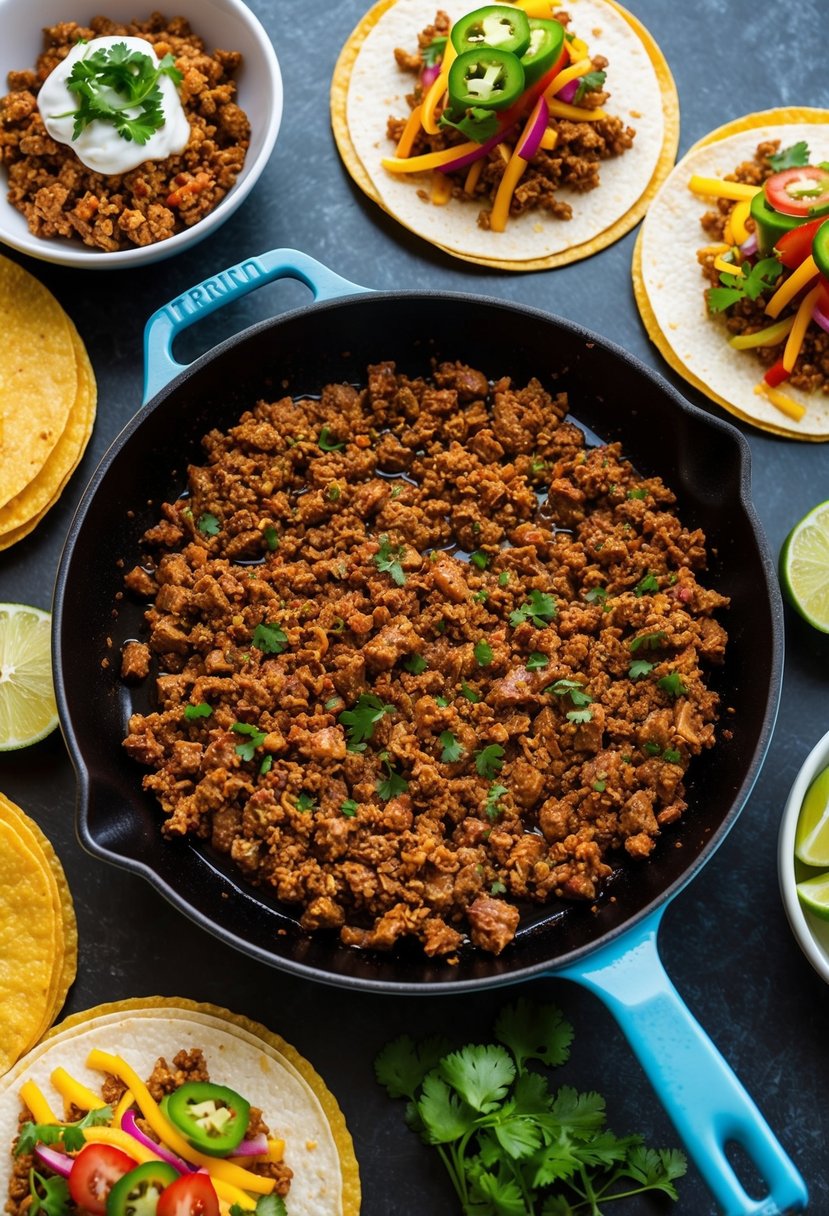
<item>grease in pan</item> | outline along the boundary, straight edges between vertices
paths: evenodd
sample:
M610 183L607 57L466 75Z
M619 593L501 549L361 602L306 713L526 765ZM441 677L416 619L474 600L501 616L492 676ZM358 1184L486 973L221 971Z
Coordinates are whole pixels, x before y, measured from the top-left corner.
M537 208L510 219L504 232L494 232L477 224L482 202L453 197L444 205L436 205L418 193L430 188L431 174L391 174L380 162L395 151L385 132L388 116L404 117L410 110L406 100L416 78L396 65L395 48L415 46L417 34L435 21L435 0L381 0L354 30L339 58L332 86L332 121L338 148L351 175L365 193L409 229L457 257L502 269L529 270L549 268L585 257L618 239L641 219L650 198L673 165L678 135L678 107L675 87L664 58L648 32L631 15L610 0L577 0L570 29L589 42L589 55L608 59L609 111L637 130L633 146L622 155L601 162L601 184L584 196L564 189L559 198L573 204L573 217L565 221ZM476 7L467 0L441 5L454 22ZM514 144L526 121L526 114L509 137Z

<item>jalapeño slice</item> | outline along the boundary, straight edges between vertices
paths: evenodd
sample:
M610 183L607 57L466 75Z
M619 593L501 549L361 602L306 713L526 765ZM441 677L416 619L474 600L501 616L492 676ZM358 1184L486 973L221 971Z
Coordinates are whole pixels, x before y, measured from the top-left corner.
M522 55L530 45L531 34L529 21L523 10L502 5L489 5L478 9L459 19L451 28L450 36L456 51L459 55L471 50L480 49L485 46L510 52L518 56Z
M564 44L564 28L559 21L540 19L529 19L530 33L530 43L520 60L525 72L525 87L531 86L552 68L561 55Z
M165 1114L179 1131L183 1133L194 1147L211 1155L228 1156L244 1139L249 1117L249 1103L232 1089L207 1082L186 1082L168 1096Z
M525 87L524 69L516 56L510 52L488 48L461 53L453 62L448 73L448 90L453 110L475 107L494 110L506 108L520 97Z
M129 1172L113 1185L106 1200L106 1216L155 1216L158 1201L162 1191L180 1176L174 1167L162 1160L145 1162Z

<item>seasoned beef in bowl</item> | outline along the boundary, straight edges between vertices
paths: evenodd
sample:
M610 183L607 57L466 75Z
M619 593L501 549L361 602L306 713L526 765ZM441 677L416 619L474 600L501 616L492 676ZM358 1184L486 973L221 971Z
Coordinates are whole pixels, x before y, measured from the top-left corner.
M144 536L147 553L125 579L130 591L149 600L146 638L124 647L123 676L155 680L157 712L132 715L124 746L149 771L143 783L161 802L166 836L195 835L231 857L249 879L299 911L304 928L336 930L344 944L383 950L410 936L430 955L452 957L465 941L497 955L513 939L523 906L569 898L593 903L621 858L639 865L685 809L683 778L691 758L713 744L717 702L705 672L724 657L725 633L713 614L728 601L697 581L706 564L704 535L684 528L661 479L641 477L616 445L589 447L581 430L566 419L567 401L532 381L522 388L459 364L439 363L430 379L410 379L388 362L368 368L366 387L328 384L319 397L260 402L227 433L211 432L204 439L205 464L190 468L186 495L164 506L161 521Z

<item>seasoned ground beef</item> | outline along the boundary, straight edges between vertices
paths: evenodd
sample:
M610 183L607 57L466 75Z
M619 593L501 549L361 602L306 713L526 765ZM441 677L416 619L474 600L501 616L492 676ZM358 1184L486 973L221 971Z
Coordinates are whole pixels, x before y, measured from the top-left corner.
M616 444L591 449L566 415L566 396L551 397L537 380L521 387L460 364L441 363L429 379L410 379L389 362L368 368L366 388L329 383L317 399L261 401L225 434L213 430L204 440L205 463L189 469L188 495L164 505L161 520L144 535L146 554L125 579L130 592L147 598L146 635L153 658L157 712L132 715L124 747L148 772L143 783L160 801L168 838L192 834L232 857L248 878L299 909L302 927L335 930L345 944L387 950L402 938L417 938L428 955L452 955L465 940L498 954L515 936L521 904L567 899L593 901L620 858L647 858L664 826L678 820L685 808L683 778L691 757L713 744L717 697L706 685L705 669L723 660L726 633L712 615L728 601L697 580L706 563L704 536L678 520L671 491L657 478L640 477Z
M621 155L633 145L636 131L614 116L608 115L593 122L551 117L548 125L556 134L555 146L548 151L540 148L530 162L512 196L509 215L516 216L537 208L562 221L572 219L572 205L556 196L562 187L582 194L600 185L600 165L602 161ZM501 143L485 159L480 175L471 186L465 169L448 175L452 183L452 198L466 203L487 201L488 206L478 214L478 226L489 228L490 211L509 157L508 144ZM419 80L425 65L424 53L435 40L447 36L451 23L446 12L438 11L434 23L419 33L417 50L413 53L401 48L395 50L395 59L400 68L418 76L414 89L407 99L411 110L422 103L425 91ZM468 137L453 129L442 128L433 136L420 129L414 140L411 155L435 152L467 141ZM594 110L603 106L610 94L599 87L583 94L577 108ZM387 121L387 137L397 145L406 124L406 118L394 116ZM592 72L600 72L609 65L604 56L593 56ZM570 22L570 14L558 9L553 17L566 28ZM444 109L439 104L434 113L439 118Z
M210 1074L201 1048L178 1051L170 1065L163 1057L158 1059L146 1084L154 1100L158 1102L187 1082L210 1081ZM4 1209L7 1216L28 1216L31 1206L30 1171L34 1168L43 1178L52 1179L54 1173L34 1152L15 1155L16 1137L11 1149L13 1160L8 1194ZM274 1193L283 1197L288 1194L293 1172L284 1162L275 1162L259 1159L249 1159L245 1165L250 1172L275 1179ZM101 1089L102 1098L110 1106L115 1107L127 1090L120 1078L106 1074ZM251 1107L245 1136L251 1138L262 1133L268 1136L269 1130L259 1109ZM67 1122L78 1121L87 1114L86 1110L70 1105L61 1114ZM158 1137L148 1122L139 1116L135 1120L143 1134L158 1143ZM89 1216L85 1209L70 1201L65 1216ZM18 1120L18 1134L23 1125L33 1121L32 1113L24 1105Z
M8 176L8 201L25 215L32 234L46 238L65 237L108 252L149 245L189 228L217 206L231 188L242 168L250 138L250 122L235 100L235 75L243 61L240 52L219 50L210 54L183 17L168 20L155 11L147 20L120 24L103 17L95 17L86 28L71 20L43 30L45 48L34 69L9 73L9 94L0 100L0 154ZM44 80L79 40L114 35L134 35L152 44L158 57L171 53L184 77L178 92L192 132L185 151L159 162L148 161L124 174L105 176L87 168L68 145L56 142L47 134L37 106L37 95Z
M829 395L829 335L813 323L808 329L792 372L786 383L805 392L820 392ZM745 297L729 307L722 315L727 336L756 333L769 326L771 322L765 311L771 292L762 292L754 301ZM779 151L780 140L772 140L759 143L754 158L737 166L733 173L725 175L725 179L761 186L776 171L768 159ZM735 205L735 201L720 199L714 207L703 214L700 221L702 228L711 241L722 244L728 219ZM782 357L783 344L734 352L734 358L752 356L768 368ZM706 282L706 298L709 286L721 286L720 273L714 266L715 254L705 247L697 254ZM782 320L794 314L800 301L799 293L793 302L783 309L778 319ZM750 232L754 230L754 221L750 217L745 223Z

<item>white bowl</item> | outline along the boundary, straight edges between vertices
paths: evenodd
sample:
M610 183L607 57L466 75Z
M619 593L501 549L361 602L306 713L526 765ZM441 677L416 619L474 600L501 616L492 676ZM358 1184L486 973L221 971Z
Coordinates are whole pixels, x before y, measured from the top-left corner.
M237 76L239 105L245 110L251 122L251 141L242 171L234 185L218 206L191 228L152 245L113 252L95 250L63 238L42 238L31 235L24 216L7 202L6 173L0 168L0 242L40 260L87 269L112 269L147 264L169 257L199 242L231 216L247 196L264 169L273 148L281 122L283 93L280 69L270 38L255 15L239 0L136 0L36 0L0 0L0 97L7 92L7 72L32 68L43 48L42 28L73 19L82 24L99 14L124 22L145 17L158 8L169 16L185 16L210 51L217 48L242 51L243 63Z
M803 764L792 787L785 806L780 828L778 847L778 877L785 910L791 927L803 952L821 977L829 984L829 921L823 921L801 906L796 889L796 883L808 875L795 872L800 865L794 857L794 844L797 821L806 791L818 773L829 765L829 731L814 746Z

